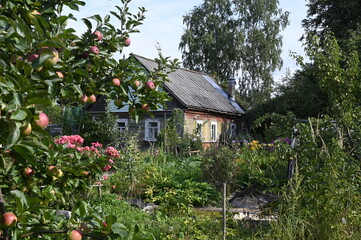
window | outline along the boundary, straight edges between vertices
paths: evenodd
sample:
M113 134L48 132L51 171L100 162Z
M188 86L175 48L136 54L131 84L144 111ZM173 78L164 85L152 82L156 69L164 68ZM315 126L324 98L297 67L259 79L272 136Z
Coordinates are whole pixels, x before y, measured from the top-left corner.
M117 127L120 133L121 132L122 132L126 130L128 125L128 119L117 119Z
M196 122L196 126L195 133L197 136L202 137L203 131L202 132L203 125L203 121L201 120L197 120Z
M155 119L146 119L145 124L145 139L149 141L155 141L160 131L160 121Z
M231 123L230 126L230 138L233 139L236 137L236 129L237 131L236 127L236 123Z
M212 142L216 142L217 140L217 122L211 122L211 140Z

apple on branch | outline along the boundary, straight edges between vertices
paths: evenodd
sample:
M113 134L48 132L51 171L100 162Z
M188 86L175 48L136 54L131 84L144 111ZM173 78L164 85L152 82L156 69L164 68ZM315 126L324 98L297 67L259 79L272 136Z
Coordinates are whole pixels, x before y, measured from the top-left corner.
M47 127L49 123L49 120L46 114L42 112L41 112L38 117L40 119L35 120L35 124L41 128L43 129Z
M71 231L70 231L67 237L68 240L80 240L82 239L82 235L80 231L78 230L73 230Z
M147 86L145 87L151 90L154 90L156 88L154 82L152 81L147 81L145 85Z
M101 32L99 31L95 31L93 34L97 41L98 40L99 41L103 39L103 36Z
M25 19L28 24L33 24L33 20L36 16L40 16L42 14L37 10L31 10L27 12L25 16Z
M89 48L89 52L97 55L99 54L99 48L97 46L93 46Z
M10 212L6 212L1 216L0 221L0 226L4 228L11 228L15 226L17 222L17 217L14 213Z
M95 95L93 93L92 95L88 97L88 102L91 103L95 103L97 99Z
M23 175L28 178L32 176L34 174L34 170L32 168L28 167L23 170Z
M128 47L131 45L131 40L132 39L129 38L125 39L124 44L127 48Z
M116 87L119 87L121 83L121 80L118 78L113 78L112 81L112 85Z
M142 110L146 112L149 112L150 108L149 104L143 104L141 107Z
M45 54L51 55L51 57L45 61L44 65L49 68L53 67L59 60L59 54L57 50L55 48L51 47L42 47L41 49L40 47L39 53L40 55Z
M29 136L30 135L32 131L32 127L30 123L27 124L21 128L21 133L26 136Z

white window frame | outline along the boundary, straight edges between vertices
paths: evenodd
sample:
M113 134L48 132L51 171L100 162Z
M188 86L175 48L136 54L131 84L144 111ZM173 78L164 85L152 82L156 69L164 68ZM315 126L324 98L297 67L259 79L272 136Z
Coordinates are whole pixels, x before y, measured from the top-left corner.
M156 141L156 139L160 132L160 120L158 119L146 119L145 122L145 140L150 141ZM151 127L151 123L155 123L158 125L155 127ZM153 136L149 137L150 132L153 132ZM153 130L151 129L156 129L156 133L154 134Z
M116 128L117 128L119 132L123 132L123 131L127 130L128 126L128 119L126 118L120 118L115 121L117 122L116 125L117 123ZM124 127L119 127L118 123L119 123L122 122L124 123Z
M202 120L197 120L196 123L195 134L199 137L203 137L203 127L204 121ZM199 126L201 127L198 127Z
M210 137L211 142L217 142L217 122L211 122Z
M230 123L230 137L231 139L236 137L237 133L237 127L236 123Z

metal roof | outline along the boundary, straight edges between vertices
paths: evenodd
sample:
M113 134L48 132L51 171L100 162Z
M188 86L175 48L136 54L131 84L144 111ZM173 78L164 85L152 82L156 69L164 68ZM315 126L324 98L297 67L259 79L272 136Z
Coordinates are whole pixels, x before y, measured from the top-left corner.
M207 111L211 111L239 115L246 113L237 103L228 98L228 94L220 87L210 75L190 70L180 68L168 75L169 81L164 84L164 88L175 98L186 107ZM154 60L148 59L138 55L132 54L148 71L152 71L157 68L157 64Z

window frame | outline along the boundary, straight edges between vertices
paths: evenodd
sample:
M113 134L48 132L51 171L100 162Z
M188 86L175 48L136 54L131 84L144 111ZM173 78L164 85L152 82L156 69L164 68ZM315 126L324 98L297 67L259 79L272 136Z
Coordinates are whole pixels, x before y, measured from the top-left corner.
M145 122L145 134L144 139L147 141L156 141L156 139L160 132L160 120L158 119L146 119ZM156 129L157 132L155 137L153 133L153 137L150 138L149 136L151 128L152 129ZM158 125L155 127L151 127L151 123L155 123Z
M127 118L118 118L116 121L116 128L117 128L119 132L123 132L127 130L129 121L128 120ZM119 127L118 123L121 123L119 122L123 122L125 123L124 130L123 127Z
M237 124L235 123L230 123L230 138L233 139L236 137L237 133Z
M203 131L204 121L202 120L197 120L196 122L195 135L201 138L203 137ZM198 127L199 126L201 127Z
M210 141L213 142L217 142L217 122L213 121L212 121L210 125ZM214 130L213 128L214 126Z

